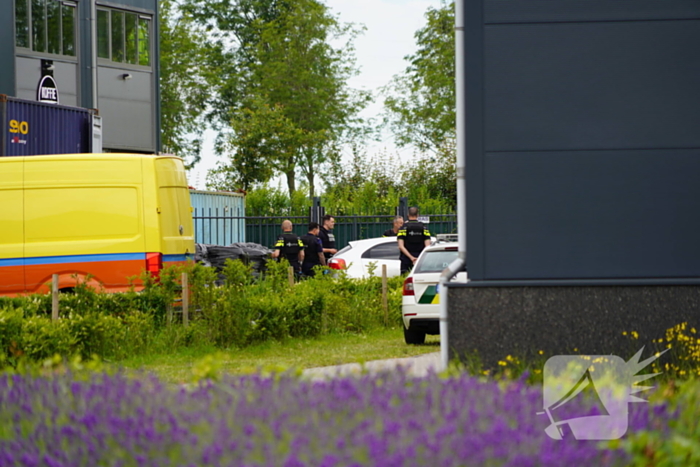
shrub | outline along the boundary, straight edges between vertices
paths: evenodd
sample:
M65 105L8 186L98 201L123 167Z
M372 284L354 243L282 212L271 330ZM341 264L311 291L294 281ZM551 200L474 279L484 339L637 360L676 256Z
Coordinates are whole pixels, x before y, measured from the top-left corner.
M241 347L269 340L281 340L291 337L312 337L327 333L362 332L385 325L385 315L381 299L381 279L376 277L360 280L322 273L290 285L287 261L271 262L263 275L254 280L250 267L239 260L228 260L223 270L222 286L215 285L220 275L213 269L197 265L187 269L165 268L159 283L144 275L144 291L119 294L106 294L81 284L70 294L61 293L59 297L59 321L51 322L51 295L37 295L3 300L0 315L0 355L4 355L1 365L12 364L11 359L23 354L32 359L43 359L54 355L87 357L96 354L104 358L118 359L154 351L169 351L175 348L196 345L213 345L220 348ZM184 269L189 274L190 294L190 326L185 329L179 322L167 323L167 310L181 293L181 274ZM390 280L389 306L389 326L400 324L401 277Z
M53 322L50 318L39 316L32 316L24 320L22 324L22 333L18 345L18 349L19 355L34 360L41 360L49 358L57 354L67 356L73 355L78 349L78 340L75 335L71 332L70 319L61 319Z

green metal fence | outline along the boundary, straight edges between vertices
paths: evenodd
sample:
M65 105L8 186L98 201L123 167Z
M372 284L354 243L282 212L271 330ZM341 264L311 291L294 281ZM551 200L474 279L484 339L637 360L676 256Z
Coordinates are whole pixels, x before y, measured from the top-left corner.
M281 224L283 220L288 219L293 222L293 231L300 236L308 233L308 224L313 220L320 223L323 211L312 208L307 216L241 216L223 215L218 212L214 215L195 211L194 216L195 233L200 239L198 231L203 226L218 231L245 223L245 239L240 239L240 233L235 237L242 241L260 244L272 248L278 236L281 232ZM383 232L392 227L392 223L395 215L375 215L334 215L335 225L333 232L336 238L336 245L338 249L343 248L351 241L382 236ZM421 218L429 229L432 235L443 233L457 233L457 220L456 213L441 213L439 214L421 214ZM222 235L211 239L209 243L225 245L225 239L234 237ZM400 206L396 212L402 212ZM404 212L403 217L407 219Z

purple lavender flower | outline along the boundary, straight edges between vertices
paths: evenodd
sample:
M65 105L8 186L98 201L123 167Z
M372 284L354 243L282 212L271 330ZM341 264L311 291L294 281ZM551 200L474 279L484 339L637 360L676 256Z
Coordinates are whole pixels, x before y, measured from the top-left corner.
M479 466L483 465L537 467L568 465L625 466L628 460L622 451L604 450L595 442L550 439L544 432L550 420L535 413L542 409L541 388L516 381L509 383L479 380L466 375L444 379L434 374L416 379L401 372L317 381L309 381L285 375L269 378L258 375L231 377L219 384L206 382L193 389L165 385L153 378L131 379L122 374L95 374L87 382L65 374L50 378L0 375L0 466L164 466L308 466ZM631 404L629 430L665 429L667 417L666 408L642 404ZM599 408L582 400L570 409L581 415L594 415Z

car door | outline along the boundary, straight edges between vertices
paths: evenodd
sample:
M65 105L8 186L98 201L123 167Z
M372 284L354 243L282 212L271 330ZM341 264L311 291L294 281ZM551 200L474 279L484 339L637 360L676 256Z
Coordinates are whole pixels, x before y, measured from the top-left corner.
M376 276L381 276L382 272L382 265L387 265L387 277L399 276L400 272L399 250L397 242L393 238L393 241L389 241L373 246L364 252L361 259L363 268L363 273L367 278L374 263L376 267L372 273Z
M0 211L0 251L0 294L10 294L21 293L25 291L24 229L24 183L23 179L24 163L22 158L14 157L5 157L0 165L0 203L2 207Z

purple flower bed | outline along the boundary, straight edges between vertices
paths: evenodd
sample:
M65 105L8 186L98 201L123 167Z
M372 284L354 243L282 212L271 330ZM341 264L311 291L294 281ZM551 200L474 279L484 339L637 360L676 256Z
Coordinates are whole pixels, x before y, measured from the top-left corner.
M131 379L121 375L94 374L88 381L65 375L48 379L17 375L0 375L0 466L286 466L587 466L626 465L626 456L620 451L601 450L598 442L568 440L556 441L546 437L547 417L535 413L542 410L541 388L520 382L507 384L480 381L467 375L446 380L433 375L423 378L413 378L401 373L340 378L327 381L308 381L282 375L275 378L259 376L234 377L220 383L205 384L193 390L163 384L154 378ZM666 425L663 406L651 409L647 404L630 404L630 430L653 429ZM577 407L588 415L596 408Z

